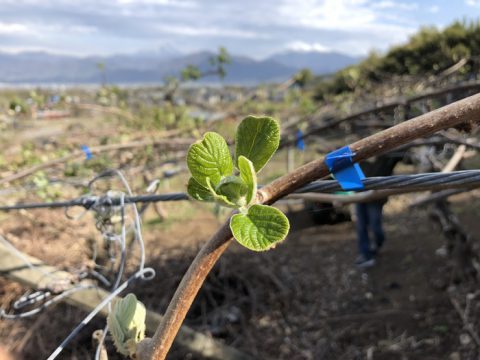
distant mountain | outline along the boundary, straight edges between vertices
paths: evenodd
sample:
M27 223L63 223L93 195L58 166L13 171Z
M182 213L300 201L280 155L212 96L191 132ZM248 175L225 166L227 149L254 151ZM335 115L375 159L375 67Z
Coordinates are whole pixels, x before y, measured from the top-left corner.
M157 51L115 55L105 57L99 56L79 57L53 54L42 52L0 53L0 83L27 84L93 84L101 82L101 75L97 63L105 64L107 83L124 84L161 83L166 76L179 74L186 65L197 65L203 72L211 69L209 60L213 53L206 51L183 55L171 49L161 49ZM309 67L315 72L321 74L334 71L359 60L358 59L335 53L304 53L290 52L277 55L264 60L255 60L242 56L232 56L232 63L226 66L227 76L222 81L226 83L253 84L264 82L283 81L289 78L300 68ZM202 79L203 83L219 82L218 77L212 77Z
M163 51L163 49L131 54L122 54L103 57L99 56L78 57L74 56L53 54L45 52L30 52L10 53L0 52L0 83L98 83L101 78L97 63L105 63L108 81L123 80L122 77L135 81L135 73L143 74L157 68L162 61L169 61L181 55L173 50ZM118 74L122 74L125 70L125 74L118 79Z
M314 74L321 75L335 72L345 67L358 63L361 59L361 57L352 56L337 52L300 51L288 51L273 55L269 59L289 67L296 68L294 69L309 68Z

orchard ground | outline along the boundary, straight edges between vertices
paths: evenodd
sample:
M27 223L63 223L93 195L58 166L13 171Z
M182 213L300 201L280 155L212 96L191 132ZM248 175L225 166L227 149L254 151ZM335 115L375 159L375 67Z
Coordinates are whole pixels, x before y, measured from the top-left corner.
M360 272L353 265L356 254L354 225L350 222L330 226L313 224L305 211L291 211L292 230L286 241L273 250L263 253L253 253L233 244L209 277L187 318L186 324L197 330L207 333L260 359L474 359L478 356L474 342L451 303L450 295L462 301L462 284L452 285L446 259L435 254L444 243L441 233L429 220L425 210L406 210L405 206L411 196L393 199L387 204L385 226L388 241L379 257L375 268ZM153 281L139 284L132 289L147 307L160 313L164 311L177 285L199 247L219 226L224 216L217 217L205 205L197 203L164 203L164 210L174 218L161 222L147 220L144 229L147 252L147 264L155 268L157 275ZM65 219L61 210L35 210L1 218L2 232L20 249L60 268L76 268L89 259L85 239L98 235L90 225L93 220L87 217L75 222ZM63 304L48 309L39 315L26 320L2 321L0 327L1 342L21 359L45 358L86 314L74 308ZM91 339L92 330L103 327L103 320L95 320L66 350L65 358L88 359L94 351ZM469 232L476 235L480 226L476 220L480 209L470 195L456 197L454 207ZM25 290L18 284L1 279L1 306L6 307ZM197 358L176 347L169 359ZM146 218L155 217L152 209Z

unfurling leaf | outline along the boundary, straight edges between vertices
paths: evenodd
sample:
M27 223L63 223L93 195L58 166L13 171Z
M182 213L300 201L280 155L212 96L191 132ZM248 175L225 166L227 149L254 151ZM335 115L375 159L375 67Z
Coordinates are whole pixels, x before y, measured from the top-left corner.
M201 201L214 201L214 198L212 194L209 189L203 186L199 183L192 177L189 180L187 187L187 191L188 193L193 199Z
M231 175L233 170L232 160L227 143L222 136L213 132L207 132L202 140L192 145L189 150L187 156L187 164L192 176L198 183L204 187L208 187L206 178L209 178L213 186L215 186L221 181L223 177Z
M236 214L231 218L230 227L235 238L240 244L254 251L262 251L270 249L287 236L290 226L287 217L279 210L269 206L256 204L251 206L246 214Z
M240 173L240 177L247 186L248 190L246 197L246 206L250 205L255 199L256 194L257 190L257 179L254 167L251 161L244 157L245 156L240 156L238 160L238 166Z
M248 187L240 177L234 176L233 175L223 178L220 183L216 186L215 191L218 195L222 195L226 197L229 201L236 205L236 207L241 207L247 205L247 200L246 200L249 189Z
M207 186L212 195L217 203L224 206L233 208L237 208L238 206L234 203L226 196L221 194L217 194L217 193L212 184L209 178L207 178Z
M117 351L122 354L132 356L135 354L137 345L145 336L145 326L146 310L143 304L139 302L134 294L128 294L125 298L118 300L109 314L107 318L107 323Z
M269 117L263 117L247 116L240 124L237 129L236 135L235 164L238 168L238 161L240 156L244 156L252 162L256 172L260 171L270 159L278 148L280 140L280 129L277 121Z

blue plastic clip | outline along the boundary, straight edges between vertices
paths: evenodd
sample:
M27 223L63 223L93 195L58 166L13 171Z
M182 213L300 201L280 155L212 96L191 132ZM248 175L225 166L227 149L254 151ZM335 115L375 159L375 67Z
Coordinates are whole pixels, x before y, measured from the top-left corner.
M366 177L358 164L353 162L353 156L355 155L347 145L326 155L325 159L325 163L332 174L339 183L343 190L347 191L358 190L363 190L364 188L362 181Z
M296 139L295 143L298 150L303 151L305 151L305 148L304 135L303 133L299 128L296 133Z
M83 145L82 144L81 149L85 154L86 158L86 160L90 160L93 156L90 149L87 145Z

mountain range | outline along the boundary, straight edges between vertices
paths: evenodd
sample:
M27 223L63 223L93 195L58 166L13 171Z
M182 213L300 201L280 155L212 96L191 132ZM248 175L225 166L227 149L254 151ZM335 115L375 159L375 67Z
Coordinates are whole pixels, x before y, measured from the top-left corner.
M103 79L97 64L104 63L107 82L117 84L144 84L161 83L166 76L177 76L186 65L194 65L206 72L210 67L209 60L213 52L203 51L190 54L180 54L174 51L164 51L140 52L133 54L124 54L105 56L94 56L82 57L53 54L46 52L26 52L12 53L0 52L0 83L13 84L97 84ZM222 82L230 84L255 84L269 82L283 81L289 78L301 68L309 68L316 74L320 75L330 73L347 66L358 62L361 58L334 52L305 52L290 51L276 54L262 60L257 60L244 56L232 56L232 62L225 67L227 74ZM202 78L202 82L214 83L219 81L218 77Z

